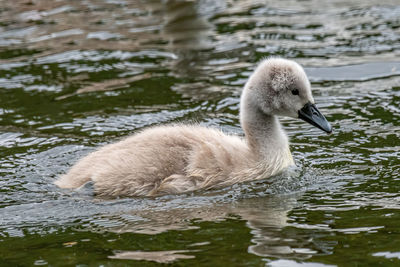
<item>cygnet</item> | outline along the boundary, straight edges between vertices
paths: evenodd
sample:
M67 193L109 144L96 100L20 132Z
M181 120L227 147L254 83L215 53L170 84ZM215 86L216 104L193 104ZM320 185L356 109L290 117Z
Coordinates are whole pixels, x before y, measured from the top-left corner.
M284 116L301 119L329 133L333 132L330 124L317 108L314 102L309 81L302 67L294 61L280 58L269 58L260 62L245 85L240 100L240 122L244 132L244 137L226 134L219 130L195 125L183 125L179 124L151 127L126 138L119 142L107 145L81 159L69 171L54 183L62 188L77 188L90 181L93 182L95 193L100 196L153 196L183 193L203 189L219 188L242 182L266 178L277 174L294 163L289 146L288 138L277 117Z

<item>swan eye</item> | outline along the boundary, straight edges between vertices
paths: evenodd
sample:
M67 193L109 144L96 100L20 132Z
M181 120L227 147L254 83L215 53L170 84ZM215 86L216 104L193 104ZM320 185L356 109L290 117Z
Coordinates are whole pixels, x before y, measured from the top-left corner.
M299 90L297 89L295 89L291 91L293 95L299 95Z

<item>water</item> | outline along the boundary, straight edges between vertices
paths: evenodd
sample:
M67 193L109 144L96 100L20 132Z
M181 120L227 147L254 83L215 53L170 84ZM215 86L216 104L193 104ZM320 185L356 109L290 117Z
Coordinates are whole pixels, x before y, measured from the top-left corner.
M124 266L128 265L153 266L167 262L175 265L226 266L398 266L400 262L400 154L399 136L400 128L400 5L398 1L228 1L128 1L118 0L42 1L0 1L0 266ZM60 190L51 183L78 159L96 148L152 125L182 121L220 128L229 133L241 133L238 118L238 106L241 89L257 62L271 54L293 59L304 65L312 83L316 102L334 128L333 134L327 135L301 121L283 118L297 167L271 179L233 186L222 190L156 198L100 199L93 196L90 185L77 192Z

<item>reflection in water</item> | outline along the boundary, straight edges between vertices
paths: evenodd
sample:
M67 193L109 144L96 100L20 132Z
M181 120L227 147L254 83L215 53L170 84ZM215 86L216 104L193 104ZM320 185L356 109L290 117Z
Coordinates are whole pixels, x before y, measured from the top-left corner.
M212 35L211 25L208 21L206 16L200 16L201 2L196 2L168 1L164 7L165 23L162 34L164 39L167 40L169 48L178 54L178 61L174 62L173 67L178 74L192 76L190 75L198 76L198 61L201 61L201 55L200 51L204 49L208 49L212 48L212 43L210 39ZM212 4L211 0L209 4ZM218 3L216 0L214 3Z
M166 1L162 6L163 10L156 10L164 16L164 25L161 34L167 42L167 47L170 47L173 51L177 51L178 53L188 51L193 51L212 48L212 44L210 39L212 35L212 25L207 19L213 14L210 12L202 13L206 10L202 10L202 9L220 5L221 1L209 1L206 7L204 2L184 1ZM159 4L155 7L159 8ZM190 54L186 52L186 56ZM185 53L181 55L184 57Z
M190 250L174 250L170 251L154 251L150 252L138 251L130 251L116 252L114 256L109 256L110 259L140 260L153 261L159 263L170 263L179 259L191 259L195 258L194 256L180 253L190 253Z
M208 20L216 11L224 6L224 1L180 1L170 0L165 2L161 5L153 3L148 6L153 14L161 18L162 22L162 26L159 33L159 38L164 43L164 47L173 52L177 55L177 60L172 61L171 68L174 72L174 75L180 76L193 76L201 79L201 73L199 66L204 59L202 59L202 50L211 50L213 46L211 38L213 34L212 25Z
M246 226L250 228L252 237L251 242L253 243L248 249L249 252L261 256L268 256L275 257L290 254L297 258L302 258L315 253L311 250L307 249L297 249L298 243L308 242L305 240L299 240L295 238L281 238L281 231L287 224L287 214L296 204L296 199L300 196L292 194L290 195L285 195L243 199L234 202L214 204L210 203L205 203L197 207L192 207L170 208L161 212L154 210L125 213L119 216L104 217L94 225L98 229L105 227L107 231L112 231L118 233L124 233L129 232L141 234L156 235L167 231L176 230L187 230L199 228L192 223L195 222L216 222L232 218L240 219L246 222Z

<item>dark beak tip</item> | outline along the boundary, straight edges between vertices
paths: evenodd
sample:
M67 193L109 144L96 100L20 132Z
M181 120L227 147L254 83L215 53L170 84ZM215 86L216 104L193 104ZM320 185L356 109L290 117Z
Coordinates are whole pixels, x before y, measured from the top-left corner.
M330 123L326 121L328 123L324 126L326 127L320 128L328 134L332 134L333 130L333 129Z
M326 130L326 132L329 136L330 135L333 133L333 130L331 126L330 125L329 129Z

